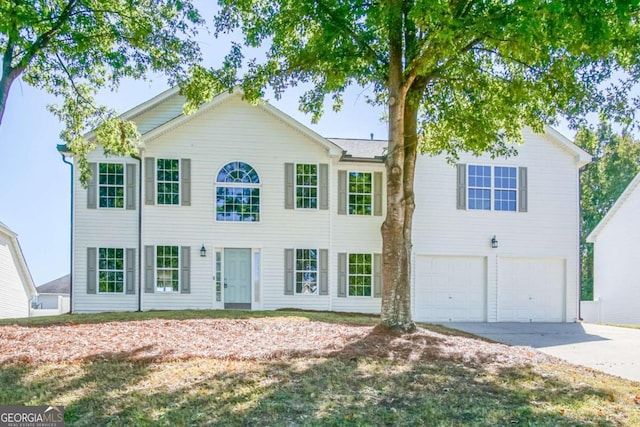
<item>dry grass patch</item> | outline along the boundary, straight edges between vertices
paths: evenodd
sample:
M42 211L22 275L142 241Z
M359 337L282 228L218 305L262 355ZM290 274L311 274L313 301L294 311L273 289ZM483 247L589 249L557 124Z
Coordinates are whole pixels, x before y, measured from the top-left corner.
M57 324L50 327L0 326L0 358L0 404L64 404L66 425L91 426L123 426L274 425L293 426L414 425L419 426L516 425L557 426L594 425L609 426L640 425L639 384L566 364L529 348L511 347L454 335L451 331L420 329L415 334L393 335L371 325L371 318L350 316L351 324L325 322L309 318L328 314L282 313L278 316L214 319L211 315L187 319L112 320L107 323ZM36 346L26 353L22 346ZM63 350L53 349L61 343Z

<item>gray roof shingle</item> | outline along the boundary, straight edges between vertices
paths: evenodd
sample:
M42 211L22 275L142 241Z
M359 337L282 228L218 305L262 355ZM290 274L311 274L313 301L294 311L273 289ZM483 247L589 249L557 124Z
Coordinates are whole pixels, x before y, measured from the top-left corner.
M66 275L52 281L48 282L37 287L38 293L45 294L49 293L52 294L69 294L70 292L71 274Z
M327 139L345 150L347 154L354 158L372 159L386 155L386 150L389 143L385 140L358 139L338 138L329 138Z

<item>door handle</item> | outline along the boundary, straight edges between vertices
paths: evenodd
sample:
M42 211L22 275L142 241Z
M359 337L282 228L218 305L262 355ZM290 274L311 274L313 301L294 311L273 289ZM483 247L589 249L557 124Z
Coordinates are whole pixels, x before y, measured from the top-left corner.
M226 279L224 281L224 288L226 289L228 285Z

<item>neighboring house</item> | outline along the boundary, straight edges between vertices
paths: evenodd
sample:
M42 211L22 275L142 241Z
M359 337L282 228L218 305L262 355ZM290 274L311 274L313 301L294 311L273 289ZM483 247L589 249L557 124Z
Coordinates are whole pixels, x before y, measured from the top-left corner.
M14 318L29 317L31 309L31 301L37 294L36 289L15 233L0 221L0 318Z
M252 107L238 92L221 94L190 117L182 114L183 99L174 88L122 115L136 122L143 136L140 159L105 157L100 148L88 154L93 178L86 189L76 179L73 190L73 312L126 310L240 308L260 310L287 308L379 313L382 270L380 228L386 213L385 157L386 141L325 139L267 103ZM543 136L526 131L517 157L495 160L464 155L457 166L450 165L441 157L420 156L416 174L416 211L414 219L412 299L414 318L421 321L576 321L578 310L578 171L591 157L551 128Z
M594 243L594 302L582 302L586 320L605 323L640 324L640 173L632 181L609 211L587 238L587 242Z
M71 274L66 275L44 284L37 287L38 295L33 305L39 310L44 310L41 312L45 314L45 310L56 312L46 314L57 314L68 313L70 310L70 298Z

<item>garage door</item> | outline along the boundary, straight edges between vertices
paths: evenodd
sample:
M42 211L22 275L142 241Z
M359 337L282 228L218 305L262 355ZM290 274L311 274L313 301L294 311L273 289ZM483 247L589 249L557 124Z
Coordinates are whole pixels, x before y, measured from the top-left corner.
M565 290L565 263L563 259L507 258L498 258L497 320L505 322L564 322Z
M415 319L419 321L443 322L456 321L486 321L486 259L482 257L416 256L415 273Z

